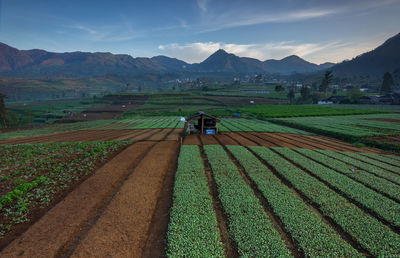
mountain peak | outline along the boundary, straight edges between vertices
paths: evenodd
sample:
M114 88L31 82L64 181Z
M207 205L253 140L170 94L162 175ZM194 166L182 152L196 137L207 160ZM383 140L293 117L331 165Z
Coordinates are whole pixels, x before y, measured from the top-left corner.
M224 49L220 49L218 50L213 54L227 54L229 53L224 50Z

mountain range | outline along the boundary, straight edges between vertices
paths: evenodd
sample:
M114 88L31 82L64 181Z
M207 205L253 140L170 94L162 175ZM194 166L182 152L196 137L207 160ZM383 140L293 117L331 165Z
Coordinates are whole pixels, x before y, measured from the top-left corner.
M319 65L311 63L295 55L289 56L280 60L270 60L262 61L252 58L236 56L221 49L217 51L201 63L190 64L177 59L164 56L158 56L150 58L134 58L129 55L124 55L98 52L94 53L84 52L55 53L37 49L31 50L19 50L0 42L0 75L8 77L37 78L50 77L100 77L108 74L137 75L147 73L161 73L210 72L215 73L219 72L241 74L269 73L274 74L310 73L328 69L333 70L335 75L349 76L360 75L373 75L380 76L387 71L391 72L400 68L400 33L388 40L376 49L361 55L349 61L345 61L339 64L327 63Z

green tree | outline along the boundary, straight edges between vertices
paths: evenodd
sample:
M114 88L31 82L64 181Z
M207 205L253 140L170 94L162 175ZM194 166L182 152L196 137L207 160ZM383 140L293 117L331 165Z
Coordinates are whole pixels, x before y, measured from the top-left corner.
M277 84L275 87L275 91L278 92L284 91L285 90L283 86L281 84Z
M380 92L383 93L390 93L393 85L394 84L392 74L388 72L387 71L384 75L382 84Z
M332 71L326 71L322 80L322 82L319 88L320 93L321 92L325 92L325 97L327 97L327 93L329 86L333 79Z
M311 91L309 87L304 85L301 88L300 93L303 101L306 101L310 99L311 95Z
M0 93L0 120L4 127L7 128L8 125L7 112L5 104L5 100L4 100L7 96L4 94Z
M290 103L292 104L294 101L295 97L295 93L294 89L290 89L289 93L287 95L288 98Z
M349 99L351 103L359 103L360 96L361 98L363 95L359 88L352 88L347 94L347 98Z

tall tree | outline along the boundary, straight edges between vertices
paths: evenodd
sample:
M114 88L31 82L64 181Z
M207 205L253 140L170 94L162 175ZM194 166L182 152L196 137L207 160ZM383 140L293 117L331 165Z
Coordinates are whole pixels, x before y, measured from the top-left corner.
M319 89L320 92L325 92L325 97L327 96L327 92L329 87L329 84L332 82L333 78L332 71L326 71L324 77L320 86Z
M275 91L278 92L284 91L285 89L281 84L277 84L275 87Z
M288 92L287 96L291 104L294 102L295 97L295 93L294 89L290 89L289 94Z
M300 91L302 99L304 100L302 101L308 101L306 100L310 99L311 95L311 92L309 87L305 85L303 85Z
M5 102L4 100L7 96L4 94L0 93L0 120L5 128L7 128L8 122L7 124L7 119L6 114L7 116L7 111L5 106Z
M394 83L393 80L393 78L391 74L392 73L386 72L384 75L382 84L380 92L383 93L390 93L391 91L391 89Z

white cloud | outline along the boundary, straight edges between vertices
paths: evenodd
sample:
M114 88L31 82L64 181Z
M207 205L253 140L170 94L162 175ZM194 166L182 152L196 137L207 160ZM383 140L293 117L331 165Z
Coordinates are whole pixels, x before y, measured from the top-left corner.
M124 24L121 26L114 25L110 26L106 26L92 27L80 24L76 25L66 27L68 28L81 31L83 34L84 39L91 41L98 42L117 42L126 41L138 38L143 36L143 33L133 30L130 25Z
M202 12L207 12L207 6L208 0L197 0L197 5Z
M204 17L202 22L198 24L196 30L201 33L223 30L223 29L254 25L272 23L285 23L318 18L328 16L337 13L338 10L330 8L332 9L307 9L292 11L287 11L271 13L261 12L257 10L236 10L223 12L216 15L209 14Z
M352 56L343 56L340 51L342 48L351 49L347 45L339 42L330 42L322 44L308 43L299 43L283 41L285 42L276 42L260 44L231 44L220 42L198 42L181 45L176 43L167 45L159 45L158 49L165 54L185 61L191 63L200 62L219 49L223 49L228 52L243 57L252 57L263 61L269 59L281 59L290 55L296 55L306 59L309 57L312 62L320 63L330 61L337 62ZM351 51L347 51L348 55L352 55ZM326 58L319 58L319 56L324 57ZM326 57L332 58L327 60Z

